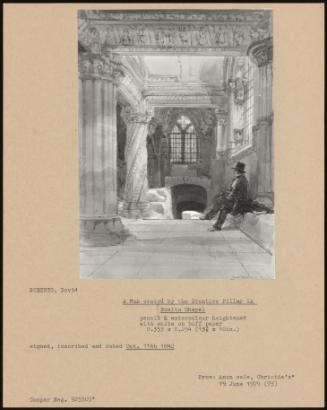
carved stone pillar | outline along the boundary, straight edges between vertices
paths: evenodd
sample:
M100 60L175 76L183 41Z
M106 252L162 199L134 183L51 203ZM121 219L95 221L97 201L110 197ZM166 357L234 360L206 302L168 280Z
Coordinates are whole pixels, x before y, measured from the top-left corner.
M147 150L146 141L148 130L148 123L151 117L147 112L145 113L136 112L126 108L123 113L123 117L127 127L127 137L125 150L126 168L125 197L125 201L123 211L123 215L129 218L142 218L148 207L148 203L145 199L145 195L148 189L147 170Z
M273 184L273 152L272 129L273 120L272 97L272 58L273 52L272 37L256 42L251 45L248 50L248 54L258 67L258 85L256 105L257 107L257 122L254 130L256 139L258 162L258 197L273 200L273 195L274 191Z
M121 73L117 61L110 57L87 53L79 56L79 136L80 158L80 237L81 245L98 246L104 246L121 242L126 233L117 214L117 171L116 167L117 155L116 114L116 87L118 78Z

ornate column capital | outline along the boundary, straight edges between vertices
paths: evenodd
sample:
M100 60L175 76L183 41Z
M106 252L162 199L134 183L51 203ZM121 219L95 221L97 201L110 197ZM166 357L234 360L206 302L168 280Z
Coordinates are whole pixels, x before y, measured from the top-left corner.
M80 75L84 78L101 79L117 82L120 77L123 76L123 72L119 58L115 54L108 55L89 53L80 53L78 62L79 70Z
M273 58L273 46L272 37L270 37L263 40L257 41L251 44L247 51L248 56L255 62L258 66L259 67L267 65L271 63Z
M214 110L217 122L217 125L224 126L227 124L227 119L228 113L225 111L218 108L217 108Z

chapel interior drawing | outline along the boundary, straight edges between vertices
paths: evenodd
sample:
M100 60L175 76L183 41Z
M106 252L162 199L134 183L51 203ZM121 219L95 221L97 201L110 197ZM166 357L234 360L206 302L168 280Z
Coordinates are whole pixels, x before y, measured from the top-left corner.
M80 177L80 235L81 247L113 249L138 235L133 230L141 220L155 231L168 223L173 231L176 223L187 223L184 217L188 211L202 213L217 193L226 189L233 177L232 168L239 160L245 164L250 196L274 209L272 70L273 51L272 14L269 10L150 10L144 11L80 10L78 16L79 133ZM261 225L271 231L273 222L271 214ZM271 252L271 243L262 249Z

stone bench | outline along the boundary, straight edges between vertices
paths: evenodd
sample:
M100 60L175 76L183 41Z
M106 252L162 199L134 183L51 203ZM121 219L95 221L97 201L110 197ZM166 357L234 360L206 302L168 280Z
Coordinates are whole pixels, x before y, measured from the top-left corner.
M260 213L247 213L243 216L233 217L230 213L221 229L226 229L237 228L240 230L269 253L272 254L274 253L274 214Z

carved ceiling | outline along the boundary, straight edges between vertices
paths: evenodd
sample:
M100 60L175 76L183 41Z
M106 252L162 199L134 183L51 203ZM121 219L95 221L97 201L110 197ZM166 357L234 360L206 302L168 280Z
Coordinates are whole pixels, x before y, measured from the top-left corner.
M271 37L271 11L267 10L157 10L141 11L81 10L79 14L79 43L86 50L91 50L99 52L114 51L118 53L168 53L172 54L181 53L193 53L229 55L245 55L248 48L253 42Z

